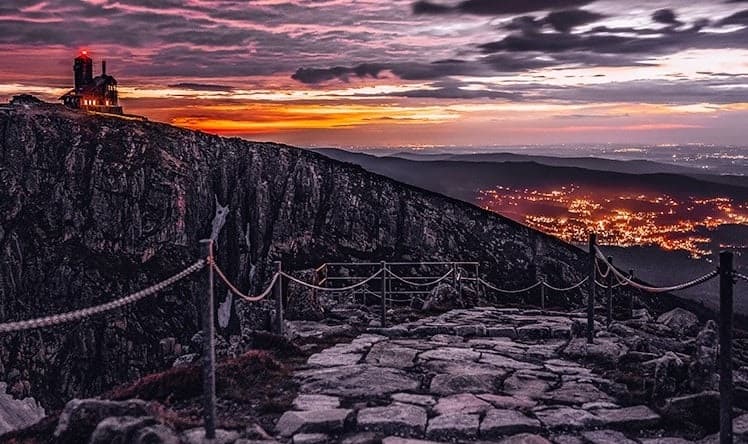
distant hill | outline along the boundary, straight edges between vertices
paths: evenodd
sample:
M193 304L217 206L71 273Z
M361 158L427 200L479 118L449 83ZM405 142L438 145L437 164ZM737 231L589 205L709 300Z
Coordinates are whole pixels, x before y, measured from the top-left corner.
M541 188L573 184L601 189L638 191L655 190L675 196L697 196L701 197L726 196L742 200L748 199L748 187L732 184L725 184L670 172L642 173L638 174L625 172L593 169L574 166L554 166L534 161L493 161L437 160L419 161L393 156L382 157L336 149L318 149L317 152L334 159L357 164L372 172L384 175L400 181L463 200L474 202L478 190L493 188L498 185L526 188ZM666 165L643 161L636 164L641 166L641 170L654 169L656 165ZM626 162L605 161L601 163L621 169ZM531 159L537 156L523 156ZM593 164L592 159L587 164ZM708 176L716 178L723 176Z
M748 187L748 176L723 175L707 172L701 169L684 166L644 160L619 160L591 157L560 157L537 155L529 155L503 152L499 153L465 154L442 153L440 154L402 151L384 157L396 157L410 160L425 161L493 162L533 162L549 166L582 168L603 171L617 172L631 174L655 174L662 173L683 175L710 182Z

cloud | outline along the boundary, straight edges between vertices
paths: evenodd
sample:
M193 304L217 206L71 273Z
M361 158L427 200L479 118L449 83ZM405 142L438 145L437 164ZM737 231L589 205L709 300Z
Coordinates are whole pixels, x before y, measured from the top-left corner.
M549 10L555 10L580 7L594 2L596 0L479 0L465 0L452 7L425 0L419 0L413 4L413 12L416 14L437 14L460 13L478 15L487 15L492 16L514 14L523 14L531 12Z
M572 10L555 11L548 14L542 21L549 24L556 30L562 32L568 32L574 28L583 25L595 22L605 17L604 15L580 9L570 9Z
M186 89L190 90L203 91L229 92L234 90L234 87L230 86L213 84L194 83L185 82L181 83L167 85L171 88Z
M661 9L654 12L652 16L653 21L664 24L673 25L678 25L682 23L676 19L677 17L673 10L669 9Z

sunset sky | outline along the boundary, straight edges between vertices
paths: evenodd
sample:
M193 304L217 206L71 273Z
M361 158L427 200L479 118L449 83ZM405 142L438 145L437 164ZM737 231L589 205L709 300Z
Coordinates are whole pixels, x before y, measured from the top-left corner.
M90 51L98 75L102 58L107 60L108 72L118 78L124 111L181 126L222 134L308 146L408 146L441 145L479 146L572 143L705 143L747 145L745 128L748 121L748 0L596 0L466 0L462 1L302 0L217 1L207 0L11 0L0 3L0 101L24 91L54 101L72 86L72 60L83 47Z

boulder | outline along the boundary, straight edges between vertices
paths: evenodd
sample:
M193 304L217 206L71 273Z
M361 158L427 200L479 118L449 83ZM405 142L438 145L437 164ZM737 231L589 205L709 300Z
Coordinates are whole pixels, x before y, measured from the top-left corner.
M520 412L514 410L504 409L491 409L486 414L480 425L480 434L482 438L495 438L495 437L528 432L537 432L541 430L540 422L537 419L531 418Z
M622 341L617 338L595 338L592 344L587 343L586 338L572 338L562 352L562 355L570 358L586 360L608 365L616 365L621 357L628 351L628 347Z
M206 440L204 428L200 427L187 430L182 433L182 443L187 444L204 444L208 443L213 444L235 444L239 437L239 432L221 429L216 429L215 432L216 436L214 440L210 441Z
M704 328L698 333L695 343L695 350L688 370L689 384L690 388L694 391L713 390L716 385L716 376L717 361L719 349L719 339L716 324L713 320L708 320Z
M457 308L461 308L462 304L460 300L459 295L455 288L448 284L443 282L434 287L424 301L422 307L421 307L423 311L442 312Z
M642 363L642 367L653 369L654 373L651 397L654 402L658 402L677 393L680 387L686 378L686 369L682 360L674 352L668 352L659 358Z
M160 424L151 416L137 417L123 416L105 418L97 425L89 440L89 444L108 444L118 442L132 444L179 444L180 440L174 431L165 426Z
M138 417L144 417L151 416L146 402L141 400L115 401L96 399L74 399L68 402L60 415L54 435L58 442L65 443L73 443L86 442L99 423L106 418L123 416Z
M4 383L0 383L0 435L13 430L24 428L33 424L45 417L45 411L33 398L15 399L6 392Z
M426 432L427 438L436 440L445 441L469 440L477 438L479 427L479 415L471 414L450 414L448 415L439 415L429 420L428 427Z
M279 434L285 437L289 437L298 433L324 433L338 431L342 430L352 411L347 409L318 409L320 410L302 411L288 411L283 414L276 424L276 429Z
M660 315L657 319L657 322L667 326L679 336L692 336L697 333L699 325L698 317L694 313L679 307Z
M309 410L332 409L338 408L340 405L340 399L337 397L325 395L309 394L300 394L293 400L293 407L297 410Z
M676 422L690 422L698 424L708 428L716 428L719 424L719 392L713 391L707 391L699 393L685 395L667 399L660 405L659 412L663 417Z
M407 404L394 403L389 406L366 408L359 411L357 419L358 426L366 430L378 432L388 435L409 436L420 435L424 433L427 420L427 415L424 409L415 405Z

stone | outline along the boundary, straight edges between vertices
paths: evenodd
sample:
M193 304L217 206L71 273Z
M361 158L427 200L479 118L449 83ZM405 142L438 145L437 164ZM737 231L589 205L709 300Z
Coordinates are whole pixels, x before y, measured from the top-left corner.
M482 413L492 408L492 405L485 401L478 398L472 394L465 393L453 395L444 397L439 399L433 410L438 414L451 414L455 413L476 414Z
M678 437L660 437L658 438L645 438L640 440L641 444L692 444L695 442Z
M465 337L474 336L487 336L487 329L485 325L477 324L472 325L466 325L456 326L454 329L456 335Z
M703 425L707 427L718 427L719 423L719 392L713 391L699 392L701 393L683 395L666 399L658 409L659 413L665 418L679 422L688 421Z
M338 353L334 351L329 351L333 349L328 349L318 353L314 354L308 358L307 364L324 367L341 366L357 364L361 359L363 355L356 353Z
M495 408L499 409L528 410L532 409L537 403L537 402L529 398L504 395L499 395L487 393L482 393L475 395L479 398L492 404Z
M678 392L679 387L686 377L686 369L682 360L674 353L669 351L659 358L645 362L641 364L644 368L654 368L654 377L652 391L652 400L657 402Z
M179 356L175 359L171 367L184 367L192 365L198 361L200 357L200 355L196 353L190 353Z
M510 371L492 365L470 362L463 363L448 361L441 361L435 360L424 363L423 366L430 371L438 374L467 375L491 375L500 378L506 377Z
M464 338L460 336L454 335L438 334L431 337L429 341L442 344L459 344L464 343Z
M379 444L380 440L375 432L361 432L353 435L347 436L341 440L341 444Z
M396 393L391 396L392 400L398 402L411 404L423 406L432 406L436 404L436 401L433 396L405 393Z
M364 364L335 367L301 371L296 373L296 377L300 380L302 392L352 397L361 396L381 396L396 392L416 390L420 385L420 381L402 370L385 367L378 367Z
M207 442L211 442L211 444L235 444L235 442L239 437L239 433L235 431L231 431L222 429L216 429L215 432L216 435L215 440L211 441L206 440L204 428L200 427L187 430L182 433L182 442L185 444L204 444Z
M0 382L0 435L15 430L27 427L37 422L45 417L45 411L33 398L15 399L6 392L6 385Z
M418 357L420 361L435 360L440 360L464 362L476 361L481 357L481 353L472 350L468 348L448 347L440 347L438 348L421 353Z
M580 437L576 435L564 434L552 436L552 442L555 444L586 444L584 440Z
M621 444L638 444L637 442L628 438L621 432L609 430L597 430L595 431L583 432L582 436L587 440L589 444L608 444L612 443Z
M465 374L461 375L443 374L437 374L432 380L430 386L430 392L435 394L444 395L448 395L462 393L474 393L493 392L496 388L496 377L489 374Z
M488 410L480 425L480 436L483 438L494 438L499 436L530 432L530 433L540 431L541 427L540 423L537 419L531 418L520 412L515 410L503 409L493 409Z
M329 442L329 437L327 434L319 433L301 433L293 436L292 443L295 444L323 444Z
M340 399L337 397L325 395L311 394L300 394L293 400L293 408L297 410L309 410L330 409L334 409L340 407Z
M479 428L479 415L471 414L451 414L437 416L429 420L426 434L427 438L437 440L460 440L473 439L477 437Z
M572 338L562 352L562 355L574 359L578 359L594 361L602 364L613 365L617 364L619 360L628 350L626 345L613 338L595 338L594 344L588 344L586 338Z
M601 424L601 420L596 415L581 409L564 406L552 407L534 410L535 415L540 421L543 426L552 429L565 429L570 430L590 428Z
M92 434L89 440L89 444L108 444L114 442L133 442L133 436L138 429L157 424L157 422L152 416L135 417L129 416L118 416L116 417L108 417L99 422ZM180 440L174 435L171 443L176 443Z
M424 434L427 421L427 416L426 412L423 408L409 404L394 403L388 406L366 408L359 411L357 419L358 426L366 430L378 432L388 435L411 436Z
M552 444L547 439L539 435L527 433L521 433L502 439L498 444Z
M397 368L406 368L414 365L414 360L419 351L409 348L393 345L385 341L377 344L373 346L366 357L365 362L369 364L373 365Z
M151 416L146 402L141 400L113 401L97 399L73 399L66 404L58 420L57 426L53 436L62 442L77 442L87 440L100 422L106 418L111 417L125 416L138 417Z
M627 429L644 429L657 426L660 422L660 416L648 407L643 405L613 409L600 409L594 410L594 414L608 427Z
M512 338L512 339L517 337L517 333L514 327L506 326L495 327L489 326L486 331L487 336L492 337L503 337Z
M325 409L323 410L301 411L288 411L283 414L276 424L276 430L281 435L287 437L300 433L324 433L342 430L346 421L353 411L346 409Z
M529 340L535 340L546 339L550 337L550 329L546 327L535 324L536 325L528 325L520 327L516 329L518 339Z
M612 401L611 397L593 385L588 383L566 382L559 388L548 392L541 397L548 403L555 404L579 405L591 402L607 402Z
M434 312L445 311L461 307L462 305L458 291L450 285L444 282L437 284L427 296L421 308L424 311L430 311Z
M517 360L500 354L488 353L483 353L479 362L486 363L502 368L513 370L519 370L528 369L537 370L542 369L542 366L533 363Z
M410 439L398 437L386 437L380 442L383 444L439 444L439 443L432 441L416 439Z
M694 336L698 331L699 323L698 318L694 313L679 307L678 307L661 315L656 319L658 323L666 325L678 335L681 336Z
M551 386L552 379L540 377L535 373L528 371L518 371L503 381L503 392L517 397L526 398L541 398Z
M643 308L639 309L633 309L631 313L633 319L634 319L641 322L651 322L653 319L648 310Z
M713 320L709 320L703 329L698 333L695 343L695 350L688 370L689 384L691 390L696 391L712 390L716 388L716 377L717 361L719 349L719 341L716 324Z

